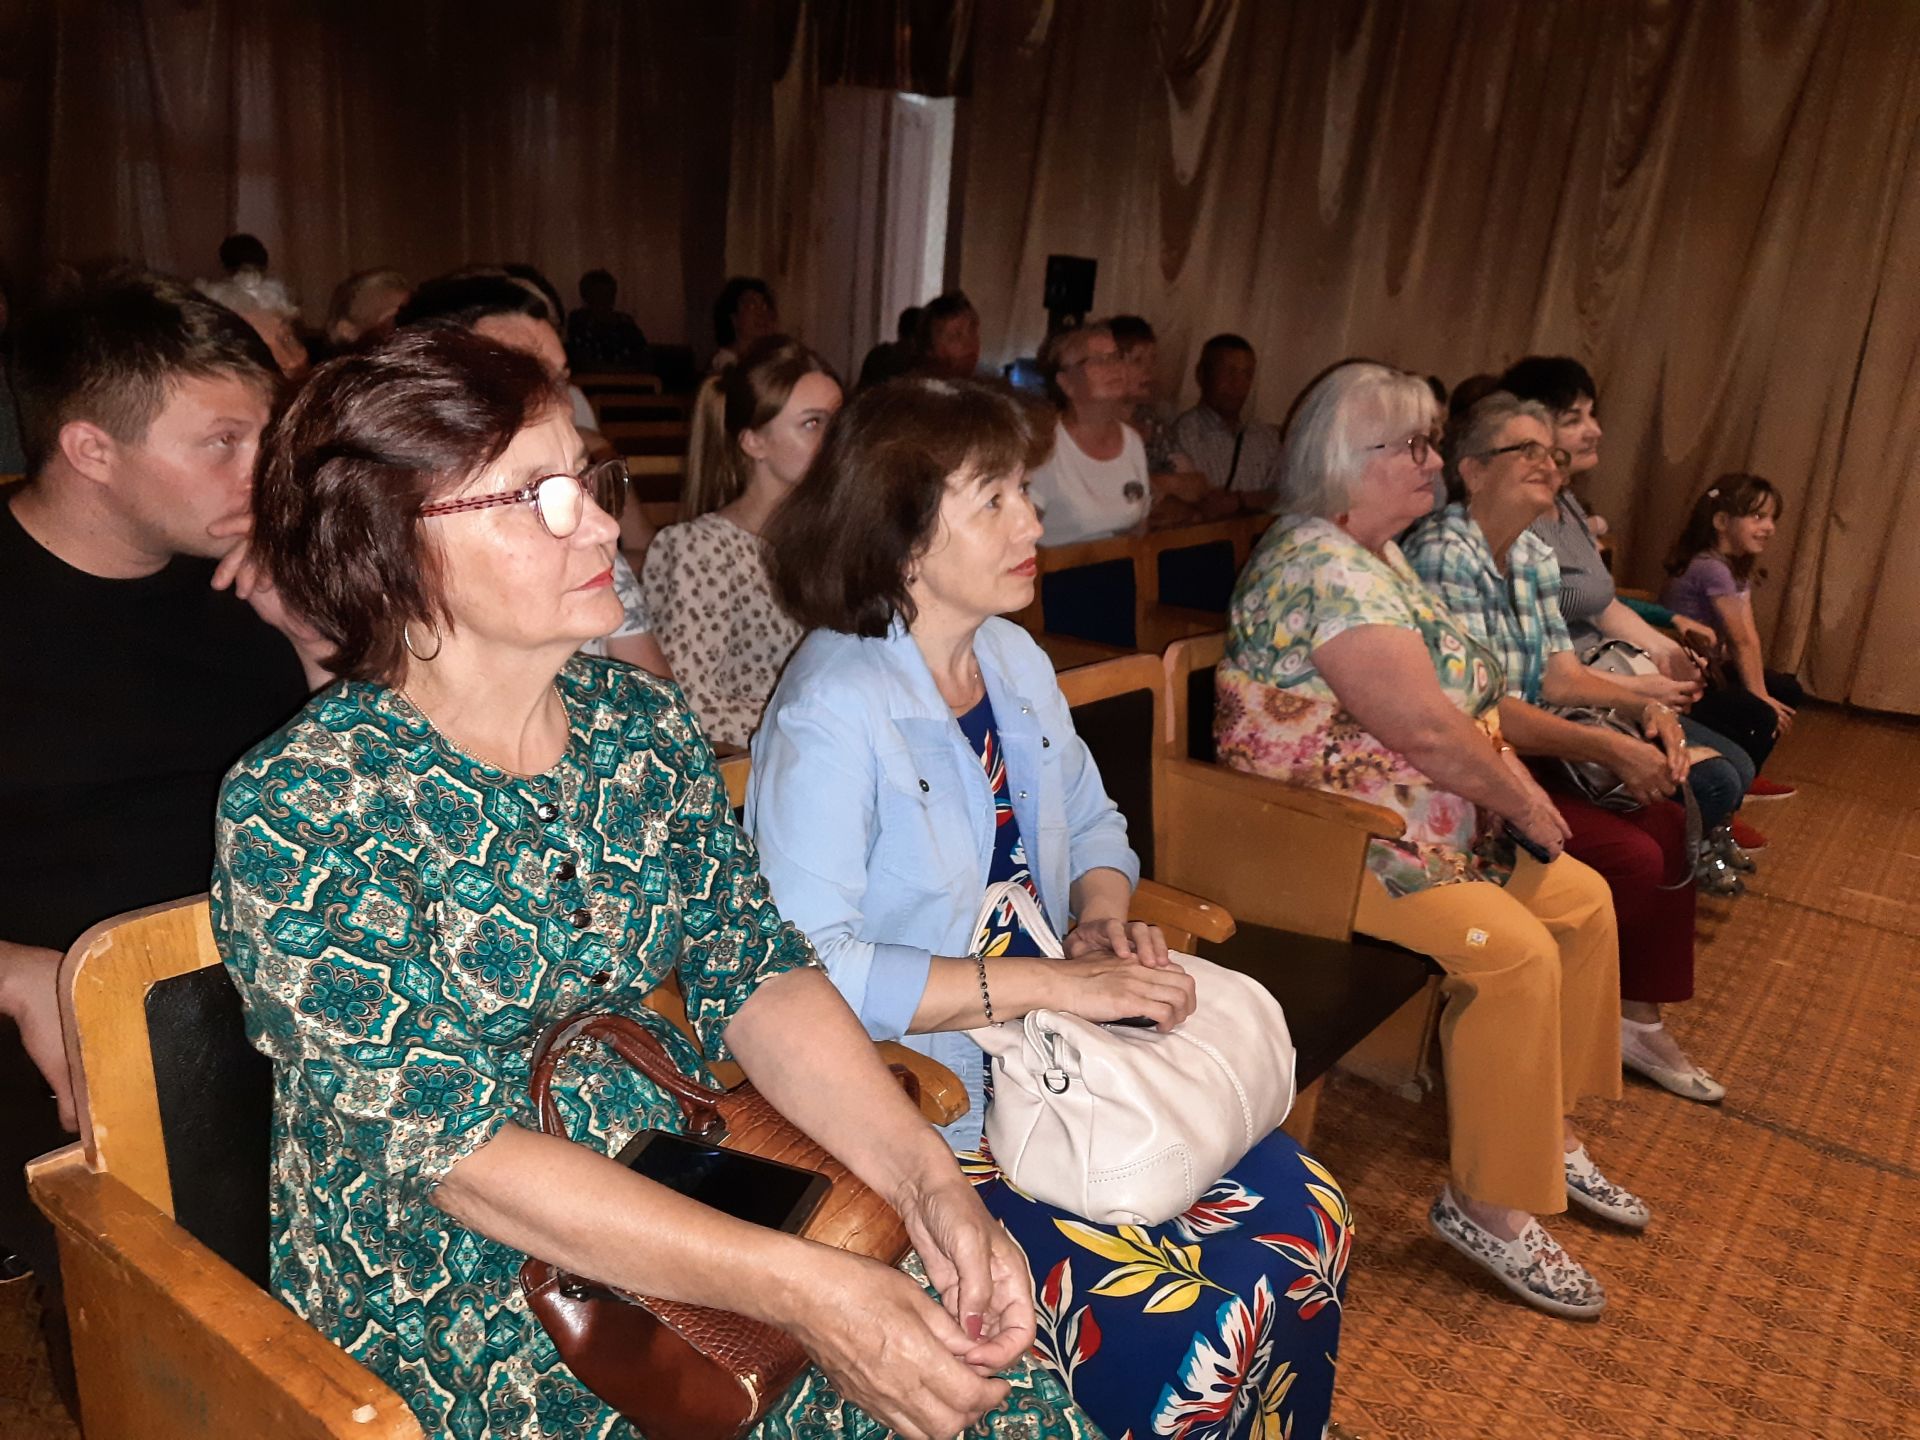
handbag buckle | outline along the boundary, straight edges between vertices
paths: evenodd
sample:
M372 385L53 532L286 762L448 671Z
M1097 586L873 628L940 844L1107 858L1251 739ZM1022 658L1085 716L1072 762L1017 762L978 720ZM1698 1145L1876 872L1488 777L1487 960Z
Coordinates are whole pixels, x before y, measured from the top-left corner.
M1070 1087L1070 1078L1065 1070L1055 1067L1050 1067L1042 1072L1042 1083L1051 1094L1064 1094Z

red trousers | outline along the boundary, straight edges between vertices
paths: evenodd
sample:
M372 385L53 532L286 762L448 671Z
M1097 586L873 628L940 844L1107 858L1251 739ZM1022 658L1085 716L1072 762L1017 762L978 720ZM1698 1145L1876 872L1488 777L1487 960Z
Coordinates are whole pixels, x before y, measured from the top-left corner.
M1625 813L1603 809L1563 789L1549 786L1555 804L1573 832L1565 850L1602 874L1612 892L1619 932L1620 987L1622 1000L1645 1003L1682 1002L1693 997L1696 893L1686 853L1686 813L1672 800ZM1683 878L1687 882L1676 889L1661 889Z

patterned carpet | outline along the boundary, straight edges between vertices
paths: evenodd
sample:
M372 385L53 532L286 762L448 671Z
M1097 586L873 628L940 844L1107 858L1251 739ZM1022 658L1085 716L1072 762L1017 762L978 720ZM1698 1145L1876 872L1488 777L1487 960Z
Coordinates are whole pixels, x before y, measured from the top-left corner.
M1823 710L1809 712L1769 769L1802 787L1796 798L1752 807L1753 820L1774 839L1747 899L1703 904L1696 1000L1669 1016L1690 1051L1730 1089L1720 1109L1689 1105L1632 1078L1622 1105L1589 1105L1578 1118L1602 1166L1653 1204L1655 1224L1640 1238L1565 1216L1550 1227L1609 1286L1610 1312L1595 1326L1574 1325L1527 1311L1426 1233L1423 1212L1444 1176L1445 1140L1441 1098L1413 1104L1342 1077L1324 1101L1314 1147L1348 1188L1361 1228L1350 1284L1337 1416L1368 1440L1438 1437L1741 1437L1856 1437L1879 1440L1920 1435L1920 1144L1920 1072L1920 808L1899 801L1920 789L1920 725Z
M1596 1437L1767 1440L1808 1437L1884 1440L1920 1436L1920 1147L1920 809L1920 725L1822 709L1808 711L1769 769L1802 787L1794 799L1753 807L1753 818L1775 841L1747 899L1703 905L1697 998L1670 1018L1690 1050L1730 1088L1723 1108L1695 1107L1633 1080L1620 1106L1591 1106L1578 1119L1602 1165L1653 1203L1655 1224L1639 1238L1566 1217L1552 1228L1609 1285L1611 1310L1596 1326L1556 1321L1521 1307L1426 1233L1423 1214L1445 1171L1442 1102L1409 1103L1359 1082L1337 1079L1323 1103L1315 1147L1346 1185L1361 1226L1348 1303L1337 1416L1366 1440ZM26 1285L0 1286L0 1436L8 1440L74 1440L77 1434L49 1391Z

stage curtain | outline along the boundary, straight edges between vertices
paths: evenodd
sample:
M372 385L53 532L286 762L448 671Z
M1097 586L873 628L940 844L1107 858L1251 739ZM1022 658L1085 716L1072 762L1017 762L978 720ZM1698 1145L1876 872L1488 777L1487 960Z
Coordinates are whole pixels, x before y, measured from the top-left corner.
M757 26L735 38L735 4L676 0L634 5L568 0L533 7L488 0L272 0L0 0L0 123L18 117L0 166L0 244L17 280L53 262L125 255L191 278L217 273L217 242L236 228L257 233L315 321L339 278L362 267L393 266L418 279L464 263L521 260L542 266L573 306L578 275L594 265L611 269L621 281L621 302L657 340L706 342L706 312L722 278L732 104L726 78Z
M1574 353L1598 375L1606 440L1588 500L1611 521L1623 584L1657 587L1662 557L1694 497L1720 472L1748 469L1773 479L1788 502L1755 602L1774 663L1800 672L1820 697L1920 713L1920 569L1905 550L1920 510L1920 6L1896 0L1665 4L1663 0L1009 0L978 8L959 167L962 283L980 309L989 359L1031 353L1043 334L1042 275L1049 252L1097 257L1099 312L1142 312L1160 329L1163 382L1190 404L1192 360L1207 334L1238 330L1260 350L1257 411L1276 420L1308 378L1342 356L1372 356L1453 382L1531 352Z

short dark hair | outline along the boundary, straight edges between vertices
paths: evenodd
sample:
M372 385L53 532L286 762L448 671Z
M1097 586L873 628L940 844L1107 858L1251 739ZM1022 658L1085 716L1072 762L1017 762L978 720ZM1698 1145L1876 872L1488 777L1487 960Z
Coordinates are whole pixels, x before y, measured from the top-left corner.
M266 247L256 236L243 232L230 235L220 243L218 254L220 264L230 274L245 268L252 268L264 271L269 265L269 256Z
M903 344L911 343L917 335L920 322L924 312L924 306L909 306L902 309L896 321L896 340Z
M1142 345L1157 343L1157 336L1151 324L1143 317L1136 315L1115 315L1104 322L1111 332L1117 347L1124 352Z
M549 318L556 327L562 324L566 317L566 308L557 288L544 272L530 263L510 262L502 267L505 274L516 281L536 287L545 299L551 313Z
M130 267L112 267L52 295L24 317L14 339L12 372L28 474L36 473L56 451L61 428L74 420L91 421L123 443L138 444L166 404L172 387L181 379L233 375L254 383L270 398L278 393L279 371L261 337L238 315L170 277Z
M334 647L326 666L341 677L391 682L401 671L403 623L449 622L435 551L424 541L419 507L496 461L518 434L559 398L540 361L464 330L430 328L400 332L372 347L332 360L315 371L265 437L254 495L252 545L287 600Z
M935 330L942 324L967 314L978 314L965 291L953 290L938 295L921 307L914 333L916 346L922 353L931 352Z
M1228 352L1243 352L1251 355L1255 354L1253 345L1242 336L1234 333L1219 333L1204 342L1198 357L1196 370L1203 373L1217 357Z
M905 579L909 566L931 541L949 478L968 472L991 477L1044 463L1054 441L1052 415L998 382L909 376L861 392L836 415L809 470L767 528L774 593L800 625L868 637L884 636L896 615L909 623L916 617Z
M1528 356L1509 367L1499 379L1499 387L1523 399L1538 401L1557 413L1572 409L1582 398L1597 404L1597 387L1591 374L1579 360L1564 356Z
M400 310L396 318L396 329L426 326L470 330L481 321L494 316L523 315L555 323L550 303L524 283L505 274L469 273L438 277L423 283Z
M583 301L588 298L589 292L599 288L611 295L617 294L618 282L611 272L603 268L594 268L584 273L579 279L578 289Z
M743 298L750 293L759 293L771 307L777 308L773 293L765 281L756 277L734 276L727 281L714 302L712 313L713 327L717 344L723 348L732 347L737 337L734 316Z

